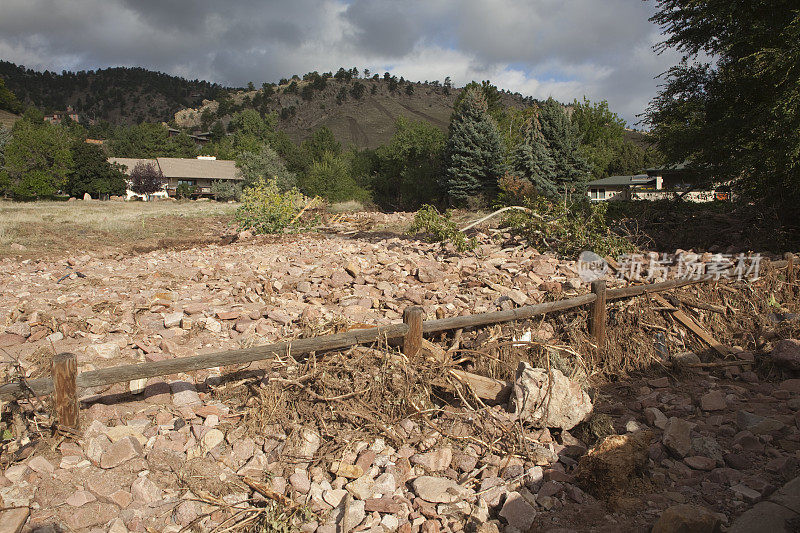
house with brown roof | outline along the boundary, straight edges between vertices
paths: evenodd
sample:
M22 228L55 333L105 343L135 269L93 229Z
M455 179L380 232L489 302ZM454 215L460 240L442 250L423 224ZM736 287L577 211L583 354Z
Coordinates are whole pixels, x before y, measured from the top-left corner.
M211 196L211 185L216 181L243 181L236 167L235 161L229 160L218 160L214 157L206 156L199 156L195 159L161 157L150 159L120 158L109 158L109 162L118 164L123 167L123 170L129 177L137 163L152 163L160 170L164 177L163 185L164 190L153 195L162 197L175 196L178 186L187 185L195 188L194 197ZM138 195L129 189L128 198Z

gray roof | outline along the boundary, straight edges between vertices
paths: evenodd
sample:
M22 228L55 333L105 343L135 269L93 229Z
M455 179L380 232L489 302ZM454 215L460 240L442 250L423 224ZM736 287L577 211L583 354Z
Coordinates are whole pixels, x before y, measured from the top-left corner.
M242 179L238 174L235 161L229 160L211 160L205 159L171 158L159 157L157 160L163 174L168 178L202 178L222 180L238 180Z
M637 175L633 176L630 175L626 176L613 176L589 182L587 185L592 187L601 186L620 186L643 185L648 185L656 182L656 178L645 175Z
M109 158L109 162L125 166L125 172L129 175L137 163L154 163L161 171L165 178L184 178L226 180L242 180L237 170L235 161L229 160L219 160L159 157L154 159L122 158Z

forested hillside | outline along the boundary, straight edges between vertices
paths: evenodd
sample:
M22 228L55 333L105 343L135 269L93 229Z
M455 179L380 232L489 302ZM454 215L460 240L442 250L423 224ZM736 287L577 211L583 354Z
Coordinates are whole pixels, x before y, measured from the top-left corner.
M214 99L224 87L207 81L189 80L141 68L118 67L85 71L56 73L48 71L40 72L0 60L0 78L24 105L33 105L46 113L72 106L86 120L107 121L116 124L137 124L144 121L151 122L167 121L177 110L201 104L203 99Z

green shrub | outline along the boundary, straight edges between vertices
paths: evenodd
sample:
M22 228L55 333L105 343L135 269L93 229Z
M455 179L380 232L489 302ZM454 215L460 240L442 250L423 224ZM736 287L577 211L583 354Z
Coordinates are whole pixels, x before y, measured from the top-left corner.
M630 241L613 232L606 218L607 204L604 202L592 203L586 200L570 202L551 200L541 196L533 196L524 201L524 206L532 211L526 212L518 210L510 211L505 216L504 223L512 232L522 236L530 245L540 250L547 249L567 257L576 257L581 251L590 250L602 256L607 255L617 256L621 254L633 252L636 248Z
M218 180L213 182L211 186L211 192L215 199L219 201L240 201L242 194L242 184L231 181Z
M409 229L409 234L425 233L431 242L447 242L453 244L459 252L463 252L474 249L477 245L476 238L468 239L463 232L459 230L456 224L451 218L452 215L450 211L440 214L436 208L426 204L421 207L415 214L414 222Z
M196 188L195 186L184 183L177 185L176 192L176 196L181 199L191 198L195 192Z
M236 211L235 218L240 228L244 230L250 230L258 234L267 234L282 233L292 222L304 205L304 199L301 193L295 189L281 192L274 178L267 181L259 177L254 186L246 188L242 194L242 204Z

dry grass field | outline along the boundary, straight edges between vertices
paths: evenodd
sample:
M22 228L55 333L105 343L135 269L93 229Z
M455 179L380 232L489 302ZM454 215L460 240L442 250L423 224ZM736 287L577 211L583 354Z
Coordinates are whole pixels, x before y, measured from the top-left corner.
M217 241L231 222L236 205L213 202L174 202L164 201L142 202L45 202L23 203L0 201L0 257L40 258L84 252L143 252L160 248L182 248Z

